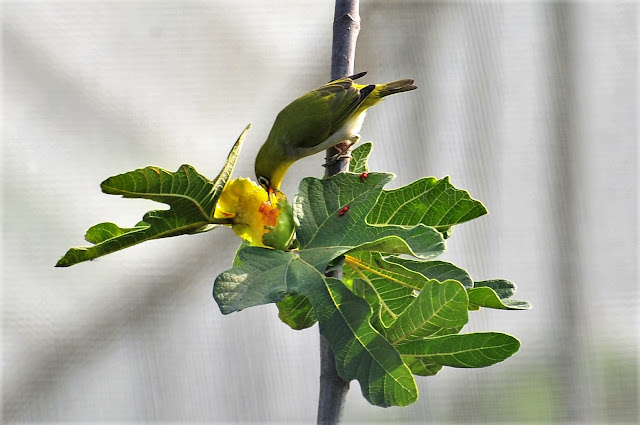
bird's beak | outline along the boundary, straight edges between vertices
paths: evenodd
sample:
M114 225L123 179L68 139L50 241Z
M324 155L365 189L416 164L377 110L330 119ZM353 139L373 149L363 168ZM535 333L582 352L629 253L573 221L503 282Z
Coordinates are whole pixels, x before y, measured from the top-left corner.
M270 185L268 188L268 197L269 203L273 204L273 202L272 202L275 191Z

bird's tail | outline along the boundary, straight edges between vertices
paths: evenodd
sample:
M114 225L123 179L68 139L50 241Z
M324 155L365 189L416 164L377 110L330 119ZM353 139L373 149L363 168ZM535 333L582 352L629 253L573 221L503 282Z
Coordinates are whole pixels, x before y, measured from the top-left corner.
M417 86L414 85L414 79L404 79L384 84L378 85L376 90L381 98L390 95L403 92L417 89Z

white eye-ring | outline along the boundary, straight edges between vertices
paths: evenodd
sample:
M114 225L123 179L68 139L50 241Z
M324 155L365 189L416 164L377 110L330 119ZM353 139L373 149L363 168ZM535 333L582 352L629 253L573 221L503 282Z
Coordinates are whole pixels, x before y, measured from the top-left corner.
M268 188L270 185L270 183L268 179L262 176L261 176L257 178L260 185L266 188Z

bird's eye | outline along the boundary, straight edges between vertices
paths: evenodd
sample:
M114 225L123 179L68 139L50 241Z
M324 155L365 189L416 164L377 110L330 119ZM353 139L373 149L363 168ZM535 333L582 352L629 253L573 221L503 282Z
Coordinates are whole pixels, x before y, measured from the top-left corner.
M264 187L267 188L270 186L270 183L268 179L262 176L261 175L258 179L259 184Z

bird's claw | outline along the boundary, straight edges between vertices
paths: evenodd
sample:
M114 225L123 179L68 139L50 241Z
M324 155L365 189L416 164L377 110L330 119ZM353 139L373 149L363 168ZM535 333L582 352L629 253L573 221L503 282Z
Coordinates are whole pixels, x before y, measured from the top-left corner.
M330 157L325 157L325 163L321 166L325 167L328 167L332 165L341 160L346 160L350 161L353 157L348 153L338 153Z
M334 149L338 152L334 155L325 158L325 164L323 164L324 168L330 166L341 160L347 160L349 161L353 158L350 153L351 151L351 147L355 144L360 140L360 136L356 136L350 140L346 140L334 146Z

